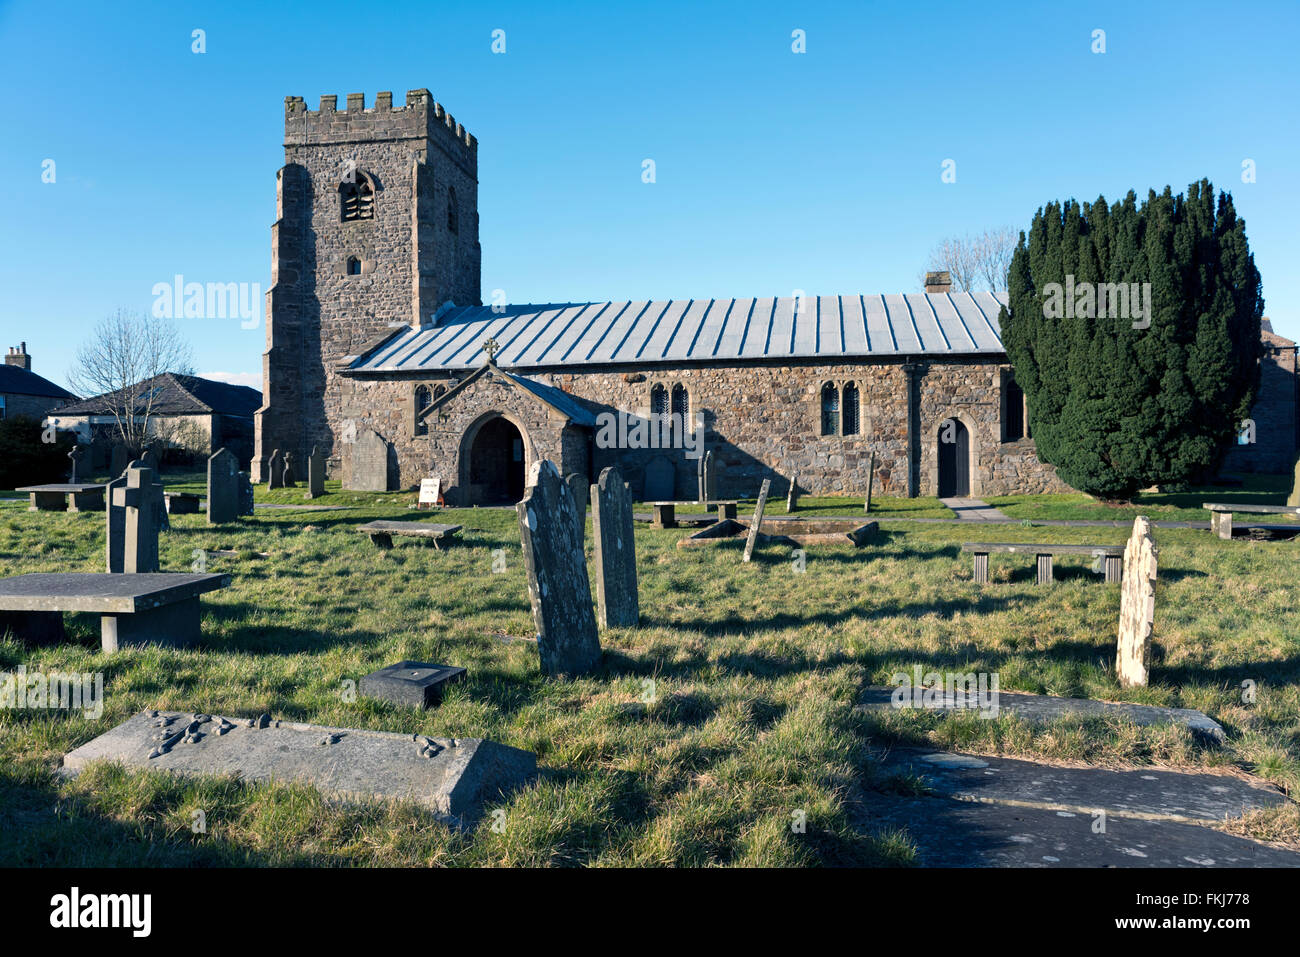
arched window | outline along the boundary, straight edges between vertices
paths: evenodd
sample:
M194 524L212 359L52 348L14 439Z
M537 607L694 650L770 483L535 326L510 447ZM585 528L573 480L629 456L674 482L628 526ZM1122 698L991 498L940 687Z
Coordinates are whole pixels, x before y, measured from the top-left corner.
M679 383L672 385L671 396L671 412L680 422L683 429L689 429L689 394L686 388Z
M347 261L346 268L347 275L353 276L360 275L362 271L362 265L360 260L356 257L349 257Z
M650 412L654 415L666 415L668 412L668 392L664 385L660 384L655 384L651 387L650 394Z
M433 396L428 387L420 384L415 391L415 435L427 435L428 431L427 421L420 414L429 407L432 402Z
M859 434L859 393L855 382L849 382L844 385L842 397L843 402L842 421L842 434L847 436Z
M837 435L837 430L840 410L839 399L839 391L833 383L828 382L823 385L821 392L821 435Z
M458 234L458 208L457 199L454 187L449 187L448 194L448 229L453 234Z
M359 171L351 171L339 186L341 219L344 222L372 219L374 214L374 187L369 175Z

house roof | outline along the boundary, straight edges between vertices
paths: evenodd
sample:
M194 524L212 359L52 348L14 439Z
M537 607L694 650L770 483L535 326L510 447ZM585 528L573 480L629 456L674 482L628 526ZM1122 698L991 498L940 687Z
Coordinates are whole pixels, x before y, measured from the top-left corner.
M808 297L796 316L794 298L633 301L550 305L478 306L451 308L420 328L406 327L346 364L353 373L422 372L476 368L485 360L481 345L490 336L500 345L495 359L499 365L530 368L800 358L846 359L915 355L957 356L1004 353L997 314L1008 301L1005 292Z
M5 364L0 366L0 394L26 395L64 399L76 399L75 395L41 376L19 366Z
M149 389L159 390L152 402L153 415L193 415L218 414L246 417L251 417L261 404L261 393L249 387L229 384L177 373L164 373L139 383L136 389L141 396ZM120 395L125 389L86 399L58 409L59 416L107 414L111 409L112 397Z

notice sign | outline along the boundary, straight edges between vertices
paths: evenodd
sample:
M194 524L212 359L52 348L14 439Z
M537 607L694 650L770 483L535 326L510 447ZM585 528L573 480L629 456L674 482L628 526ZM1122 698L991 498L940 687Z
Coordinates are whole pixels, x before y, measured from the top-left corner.
M417 509L427 509L443 505L440 476L421 479Z

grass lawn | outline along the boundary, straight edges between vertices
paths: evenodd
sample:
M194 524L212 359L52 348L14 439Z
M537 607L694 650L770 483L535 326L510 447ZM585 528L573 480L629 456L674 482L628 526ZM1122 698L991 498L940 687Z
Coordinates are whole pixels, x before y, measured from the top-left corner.
M1108 504L1082 493L1000 496L991 497L986 500L1012 518L1026 520L1105 520L1130 522L1136 515L1145 514L1155 520L1178 521L1209 521L1211 514L1200 506L1208 502L1236 503L1260 505L1284 505L1291 488L1292 476L1266 475L1242 476L1242 488L1207 487L1178 492L1139 493L1130 504ZM1284 524L1289 519L1278 515L1243 515L1240 519Z
M1295 790L1300 783L1300 551L1294 542L1224 542L1202 530L1157 530L1161 565L1151 688L1121 693L1113 669L1120 586L1103 584L1081 561L1059 560L1055 585L1036 587L1031 560L992 556L990 586L977 587L959 546L969 529L889 520L933 508L933 500L881 500L879 539L869 547L810 546L801 575L784 547L769 546L744 566L739 543L678 551L682 530L636 529L643 625L603 633L603 671L570 683L540 676L513 510L408 511L415 493L350 493L330 486L320 503L350 506L344 511L259 510L252 519L213 528L202 515L175 516L159 543L164 570L188 570L197 550L234 549L239 557L207 557L207 570L232 573L233 587L205 596L204 645L196 650L138 649L102 656L94 616L69 616L70 644L41 649L0 638L0 670L103 672L106 703L99 721L57 710L0 710L0 865L707 865L910 864L914 846L906 833L875 831L854 810L863 787L912 788L913 782L876 779L868 749L896 742L922 742L972 751L1108 764L1240 768ZM66 782L54 774L61 756L145 707L253 716L452 737L486 737L539 754L540 780L503 801L507 826L456 835L411 805L328 805L309 788L212 778L197 782L103 767ZM1006 715L992 721L911 711L864 714L853 709L859 690L917 665L927 671L998 672L1001 688L1200 708L1225 726L1230 745L1207 750L1185 732L1094 718L1031 728ZM27 513L13 505L0 510L0 577L36 571L103 571L103 514ZM439 709L421 713L344 695L345 683L399 659L432 660L470 669ZM353 526L377 518L415 518L464 524L463 543L443 553L409 539L380 551ZM1126 529L1004 527L998 538L1120 544ZM1295 804L1232 825L1241 833L1300 843ZM808 514L846 514L846 501L803 499ZM259 491L259 500L302 501L303 490ZM200 476L168 477L169 490L200 490ZM1259 686L1256 704L1242 704L1240 687L1248 679ZM791 833L796 809L807 814L807 833ZM193 811L206 814L207 832L191 833ZM493 573L493 550L506 549L506 570Z

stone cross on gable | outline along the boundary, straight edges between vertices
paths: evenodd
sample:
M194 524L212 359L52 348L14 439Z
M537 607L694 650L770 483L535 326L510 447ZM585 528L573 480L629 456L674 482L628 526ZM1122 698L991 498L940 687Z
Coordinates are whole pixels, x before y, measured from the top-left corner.
M494 361L495 353L501 348L494 338L490 337L483 341L481 348L487 355L490 362Z

